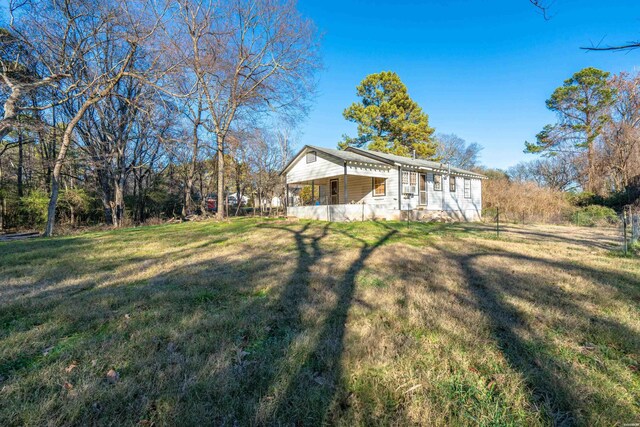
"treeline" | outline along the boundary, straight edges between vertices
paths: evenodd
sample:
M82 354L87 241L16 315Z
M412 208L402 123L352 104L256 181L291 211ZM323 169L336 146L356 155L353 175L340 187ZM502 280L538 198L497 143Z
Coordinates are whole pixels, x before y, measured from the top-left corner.
M2 106L0 125L0 222L1 228L44 228L47 235L53 233L55 224L86 224L103 223L115 226L157 218L198 214L207 209L207 199L250 199L261 210L284 192L278 173L290 156L297 122L306 114L319 63L316 29L311 21L301 16L292 0L171 1L131 0L112 2L101 0L29 0L9 3L8 13L0 31L0 98ZM225 211L221 207L216 213L220 218Z
M557 88L546 102L547 107L557 114L557 123L546 125L533 143L526 143L526 152L543 154L541 158L519 164L505 171L493 171L485 188L485 206L492 215L499 206L506 218L514 220L547 221L576 221L588 214L609 221L626 206L637 203L640 196L640 74L621 73L613 76L606 72L593 68L586 68L576 73Z

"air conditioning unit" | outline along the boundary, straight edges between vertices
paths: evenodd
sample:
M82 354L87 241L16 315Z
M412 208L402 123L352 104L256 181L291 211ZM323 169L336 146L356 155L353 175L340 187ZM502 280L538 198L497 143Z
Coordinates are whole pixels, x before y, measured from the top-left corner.
M403 184L402 190L403 194L414 194L417 192L416 189L416 185L411 185L405 184L404 186Z

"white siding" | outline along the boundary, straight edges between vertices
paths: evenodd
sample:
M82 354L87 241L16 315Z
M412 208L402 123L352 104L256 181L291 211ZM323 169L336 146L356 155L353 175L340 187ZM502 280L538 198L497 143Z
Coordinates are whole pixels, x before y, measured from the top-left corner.
M377 206L397 209L398 204L397 199L397 171L394 173L387 171L385 196L373 196L373 188L372 177L352 175L347 176L348 191L347 195L348 199L346 203L344 199L344 175L337 176L339 191L339 204L364 203Z
M287 183L305 182L314 179L340 175L344 174L344 163L340 160L318 151L315 162L306 164L306 154L303 153L294 163L287 173L286 178Z
M469 178L471 183L471 198L464 198L464 178L442 174L442 190L436 191L434 188L434 173L428 171L427 176L427 206L419 205L419 194L412 196L403 195L402 202L402 210L421 209L425 209L429 211L444 211L458 214L467 219L472 220L479 219L481 214L481 180L476 178ZM456 192L450 192L449 190L449 179L456 179Z
M436 211L446 211L454 216L470 220L480 219L482 199L481 195L482 187L481 179L469 178L471 183L471 198L464 198L464 178L459 176L450 176L442 173L442 188L439 192L434 190L433 172L427 172L427 206L419 206L419 194L409 195L399 195L398 186L400 178L397 167L392 166L347 162L348 197L346 201L344 195L344 161L317 151L316 161L307 164L305 152L294 162L286 175L286 183L309 183L313 180L316 185L316 197L321 196L322 204L329 202L329 180L338 179L338 204L344 205L357 204L364 204L374 209L398 210L398 201L400 197L402 210L419 210L415 212ZM386 177L386 196L373 196L372 177ZM456 192L449 192L449 179L456 179ZM426 173L410 169L406 169L416 175L416 188L419 189L419 173Z

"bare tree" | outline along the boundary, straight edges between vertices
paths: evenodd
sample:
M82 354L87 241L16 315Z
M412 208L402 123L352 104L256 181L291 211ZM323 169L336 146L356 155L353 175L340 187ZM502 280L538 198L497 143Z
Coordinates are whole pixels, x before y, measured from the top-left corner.
M529 0L530 3L541 13L545 20L549 20L550 19L549 10L551 3L547 1L543 0Z
M52 235L54 227L61 172L76 126L90 108L108 96L129 70L141 43L153 33L154 24L145 13L144 3L137 1L122 1L112 5L95 0L91 1L69 0L60 1L46 0L23 0L18 7L12 9L14 18L11 28L44 68L52 70L65 70L65 79L59 82L57 103L81 99L66 123L57 157L52 171L50 200L45 235ZM108 70L101 66L105 62L109 64ZM37 13L39 20L32 19ZM51 71L50 75L58 74Z
M611 110L610 117L600 142L599 168L609 181L604 183L608 190L615 191L623 191L629 184L634 177L640 174L640 73L633 75L624 72L614 76L609 82L616 92L616 101Z
M614 45L608 45L604 46L600 43L582 47L579 49L590 51L627 51L640 48L640 41L636 40ZM553 2L542 0L529 0L530 3L541 13L545 20L551 19L549 12Z
M199 132L203 124L203 114L204 108L200 90L194 95L196 96L195 105L187 105L187 117L191 126L191 136L190 134L191 143L185 182L184 195L184 203L182 215L186 216L192 213L194 209L193 192L194 181L196 176L197 168L199 164L199 157L202 147L202 143L200 139ZM204 198L201 193L201 198Z
M478 166L478 157L482 148L478 143L468 143L463 139L454 134L436 134L435 139L437 145L436 152L436 156L444 162L457 167L469 169Z
M315 28L310 21L301 17L293 1L245 0L233 0L222 2L215 2L203 0L180 0L181 26L188 35L188 44L175 47L182 53L202 92L207 106L207 114L215 138L217 165L217 194L220 202L225 192L224 177L225 140L235 121L249 115L254 117L272 112L294 114L305 112L306 101L312 92L314 71L318 68L318 60ZM218 209L217 218L223 218L223 209Z
M570 155L561 154L555 156L534 160L527 162L522 162L511 168L506 172L509 178L517 182L535 182L538 186L548 188L557 191L566 191L572 188L576 187L578 179L577 175L576 162Z
M30 102L29 95L40 88L54 84L69 75L63 67L49 73L49 75L41 76L42 72L47 72L32 54L28 44L23 42L20 37L9 29L0 29L0 86L4 85L3 115L0 119L0 141L6 137L11 130L21 128L32 128L43 124L38 121L20 121L18 116L24 108L24 104ZM14 2L10 2L13 11Z

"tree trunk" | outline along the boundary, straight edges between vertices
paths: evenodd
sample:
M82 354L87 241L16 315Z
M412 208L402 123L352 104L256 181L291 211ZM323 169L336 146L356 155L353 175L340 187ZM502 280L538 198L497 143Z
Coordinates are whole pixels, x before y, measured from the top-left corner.
M117 228L122 227L124 222L124 177L120 177L115 181L114 190L115 195L114 200L114 226Z
M23 197L24 192L23 191L23 184L24 162L23 137L23 133L21 128L18 133L18 156L17 179L17 194L19 199Z
M217 206L216 219L220 220L224 219L224 202L225 198L224 191L224 138L218 130L216 135L217 147Z
M101 199L103 207L105 223L108 225L113 225L114 223L112 205L111 207L112 193L110 184L110 180L106 170L101 168L97 170L97 175L101 191Z
M66 153L71 143L72 135L75 127L86 111L93 103L97 102L97 98L92 98L91 101L85 102L75 115L67 125L63 134L62 142L53 170L51 181L51 194L48 208L47 219L44 236L48 237L52 236L54 230L56 210L59 192L61 172Z
M108 95L115 86L121 79L129 65L136 51L136 45L133 44L117 76L110 81L102 90L90 96L81 106L74 116L67 125L63 134L62 143L53 169L50 200L48 208L47 219L44 235L48 237L52 236L55 223L56 210L59 191L61 171L66 154L71 142L73 132L76 126L90 107L101 99Z
M206 198L205 193L204 180L201 172L200 171L199 176L199 181L200 203L200 212L203 214L207 213L206 212Z
M596 191L596 184L594 181L595 177L594 170L594 151L593 144L592 142L588 144L587 153L587 162L588 174L587 181L588 179L587 190L588 192L595 193Z
M194 177L196 172L199 145L198 130L199 129L202 111L202 107L201 100L199 100L197 112L194 118L192 133L192 157L188 169L185 190L185 200L183 208L182 215L184 217L193 212L193 204L192 193Z
M47 157L47 188L49 191L51 187L52 177L52 169L51 165L54 158L56 158L57 142L57 134L56 130L57 126L56 121L55 106L52 109L52 122L53 126L52 133L52 140L50 146L50 150Z

